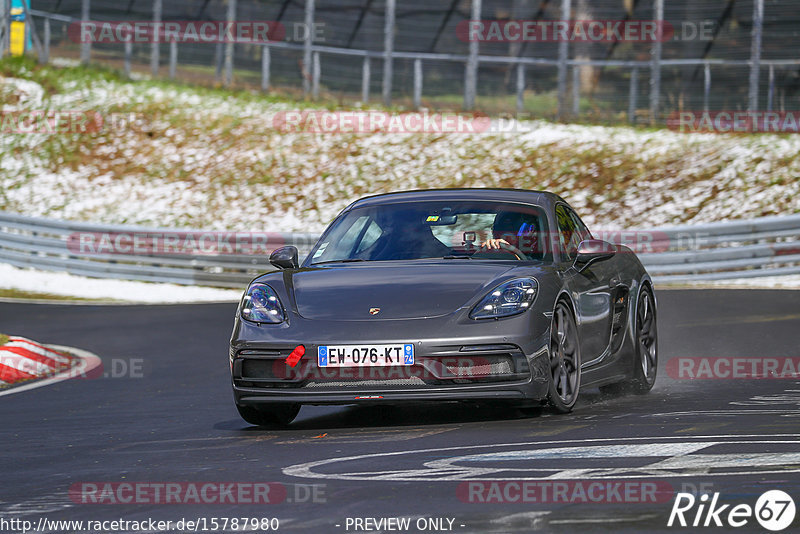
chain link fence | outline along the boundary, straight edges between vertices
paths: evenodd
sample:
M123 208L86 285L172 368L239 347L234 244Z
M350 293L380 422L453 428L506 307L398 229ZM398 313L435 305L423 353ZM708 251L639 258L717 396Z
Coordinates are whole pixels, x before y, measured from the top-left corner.
M110 65L129 72L140 71L193 82L226 84L346 103L384 103L406 108L475 109L490 113L593 121L663 123L670 114L685 110L797 110L800 87L800 57L791 43L800 31L800 13L795 0L459 0L259 0L32 0L27 11L31 41L42 62L61 56ZM135 42L81 41L81 22L230 22L265 21L284 30L273 42ZM557 38L491 38L491 24L532 23L551 29L561 21L571 21L573 28L615 23L625 28L651 22L659 26L656 40L604 32L600 38L584 38L572 31ZM8 28L8 0L2 0L1 27ZM475 39L467 32L479 21L485 32Z

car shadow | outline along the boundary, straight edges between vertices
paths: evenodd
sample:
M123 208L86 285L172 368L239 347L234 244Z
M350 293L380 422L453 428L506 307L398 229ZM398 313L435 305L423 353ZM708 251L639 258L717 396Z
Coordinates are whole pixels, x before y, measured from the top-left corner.
M318 430L358 428L399 427L429 425L455 425L495 421L524 419L548 413L548 408L521 408L500 404L460 403L442 403L434 406L424 403L413 403L397 405L303 406L296 420L286 427L272 428L252 426L242 420L230 420L217 423L213 427L218 430L236 430L244 432L266 432L304 430Z

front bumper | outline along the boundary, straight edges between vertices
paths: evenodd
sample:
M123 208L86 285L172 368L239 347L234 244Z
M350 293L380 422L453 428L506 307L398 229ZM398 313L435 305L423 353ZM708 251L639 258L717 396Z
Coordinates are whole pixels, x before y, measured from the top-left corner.
M462 323L434 318L414 320L354 321L310 321L294 315L290 324L258 326L238 319L229 348L233 391L236 404L257 406L273 403L333 404L380 403L465 400L478 401L502 400L522 402L538 402L546 399L548 392L549 360L549 318L536 318L530 313L500 320L472 321ZM415 343L415 366L399 367L321 368L317 366L317 348L321 345L345 345L367 343L381 344L398 343ZM296 367L289 367L284 360L297 345L305 346L306 355ZM398 332L414 332L403 336Z

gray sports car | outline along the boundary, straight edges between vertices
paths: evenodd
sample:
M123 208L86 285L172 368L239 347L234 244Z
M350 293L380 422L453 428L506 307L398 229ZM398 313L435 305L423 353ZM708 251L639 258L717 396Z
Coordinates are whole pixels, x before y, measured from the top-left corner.
M599 386L606 390L648 392L655 382L657 365L656 302L650 277L630 248L593 239L589 230L565 200L552 193L501 189L450 189L391 193L364 198L348 206L329 226L300 266L296 247L288 246L274 251L269 260L277 269L255 278L246 289L236 315L229 353L235 403L243 419L255 425L278 425L291 423L302 404L398 403L405 401L485 401L513 403L524 409L549 403L558 412L569 412L575 404L581 388Z

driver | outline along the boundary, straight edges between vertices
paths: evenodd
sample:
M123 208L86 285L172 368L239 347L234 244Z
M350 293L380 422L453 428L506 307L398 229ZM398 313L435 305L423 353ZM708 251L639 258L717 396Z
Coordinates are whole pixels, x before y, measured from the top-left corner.
M482 244L489 250L502 249L501 244L510 245L529 255L537 251L538 235L539 228L538 219L536 215L516 212L499 212L494 219L492 230L493 237Z

